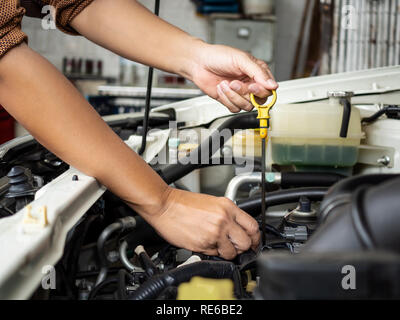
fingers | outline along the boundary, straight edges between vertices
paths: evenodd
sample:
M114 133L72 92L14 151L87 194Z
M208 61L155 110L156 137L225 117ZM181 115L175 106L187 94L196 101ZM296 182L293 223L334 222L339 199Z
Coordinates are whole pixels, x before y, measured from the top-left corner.
M249 250L252 244L252 241L248 234L245 232L243 228L239 226L235 221L230 227L228 233L228 237L235 248L238 252L243 252Z
M230 111L236 113L241 110L250 111L254 108L250 101L250 94L254 94L258 103L263 105L266 101L266 98L272 95L272 90L276 90L278 86L267 64L264 62L248 56L246 61L241 63L251 67L246 73L250 79L242 81L238 80L234 80L230 82L226 80L222 81L217 87L218 97L218 101L227 106Z
M241 68L244 73L250 78L254 80L259 85L267 90L275 90L279 87L271 73L268 66L265 62L256 59L250 56L247 56L247 59L245 58L241 60Z
M235 220L237 223L239 225L244 229L250 238L251 240L251 246L254 251L258 246L260 241L260 234L258 224L254 218L253 218L245 212L237 207L235 207Z
M221 87L221 83L217 86L217 90L218 96L217 100L228 108L231 112L236 113L240 112L240 108L234 105L234 103L229 100L229 99L224 92Z
M268 65L268 64L261 60L258 60L257 58L256 63L269 75L270 79L274 80L276 83L276 81ZM277 84L273 84L276 85L276 88L271 88L273 89L277 89Z
M268 86L265 87L256 81L256 82L249 85L249 91L255 95L256 96L260 98L266 98L272 94L271 90L276 90L278 86L272 73L269 67L264 61L260 60L256 60L256 64L265 72L269 78L267 81ZM264 100L260 100L260 104L266 103L265 99Z
M273 76L267 64L263 61L257 59L250 55L242 55L242 59L239 59L239 66L242 71L252 80L248 87L249 93L252 93L258 97L265 98L271 95L271 90L275 90L279 87Z
M248 86L248 88L249 92L260 98L266 98L268 97L273 93L269 90L268 90L256 83L253 83ZM264 102L265 104L265 101Z
M220 240L218 243L218 255L227 260L231 260L235 258L237 254L236 248L235 248L233 244L230 240L226 234L225 236L221 236Z
M260 236L258 224L256 220L245 212L239 208L231 201L223 197L224 201L225 211L228 212L232 220L228 227L226 229L228 233L228 238L236 250L237 254L248 250L250 247L254 250L256 250L259 244L260 240Z
M225 96L235 107L240 109L241 110L252 111L253 107L249 100L246 99L238 93L233 90L232 89L229 84L228 81L225 81L221 82L220 87L223 92ZM241 85L240 87L238 83L233 84L233 86L239 89L239 93L241 90Z

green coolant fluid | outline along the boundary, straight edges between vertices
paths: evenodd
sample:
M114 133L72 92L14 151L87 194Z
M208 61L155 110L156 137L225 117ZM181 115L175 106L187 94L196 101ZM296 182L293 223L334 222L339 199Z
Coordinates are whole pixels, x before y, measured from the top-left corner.
M332 145L301 145L279 144L272 144L272 156L275 163L281 165L329 166L342 167L350 167L356 164L358 157L358 147L354 146Z

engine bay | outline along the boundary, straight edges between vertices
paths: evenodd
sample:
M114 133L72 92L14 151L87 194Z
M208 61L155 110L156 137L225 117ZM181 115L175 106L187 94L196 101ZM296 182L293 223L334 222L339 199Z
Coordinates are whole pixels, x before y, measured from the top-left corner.
M70 167L29 136L16 139L0 147L0 261L3 267L0 273L0 299L27 298L45 300L106 300L275 299L398 299L400 295L400 238L399 234L400 146L400 67L395 67L291 81L282 84L272 120L271 143L267 152L266 194L265 199L267 210L264 215L261 210L261 180L259 142L256 137L257 120L254 112L229 115L217 103L206 97L197 98L157 108L151 113L147 147L143 157L168 184L176 188L228 198L258 221L263 240L261 247L240 254L232 261L175 247L167 242L142 218L121 200L93 179ZM141 144L143 115L127 114L105 118L107 124L136 152ZM346 140L340 137L338 128L343 126L345 108L327 99L327 91L352 90L351 111L347 121ZM352 271L357 274L356 288L351 277Z

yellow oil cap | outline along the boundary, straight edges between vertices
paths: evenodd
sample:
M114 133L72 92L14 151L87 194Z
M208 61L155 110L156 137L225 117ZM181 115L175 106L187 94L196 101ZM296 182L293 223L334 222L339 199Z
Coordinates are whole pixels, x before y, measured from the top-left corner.
M212 279L204 278L196 276L192 278L190 282L182 283L178 288L178 294L177 299L180 300L235 300L233 293L234 285L231 279Z

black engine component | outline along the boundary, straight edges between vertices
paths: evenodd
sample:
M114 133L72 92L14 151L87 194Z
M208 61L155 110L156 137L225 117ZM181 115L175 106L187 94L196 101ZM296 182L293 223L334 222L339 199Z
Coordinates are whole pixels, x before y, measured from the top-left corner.
M18 211L24 207L33 200L34 195L37 190L38 189L34 186L32 176L30 170L25 168L21 166L14 166L7 175L8 179L9 187L8 191L5 195L5 198L14 199L15 201L15 211Z
M9 184L10 186L8 192L5 196L7 198L16 198L29 196L33 196L37 190L33 185L32 178L27 174L26 169L20 166L14 166L7 175L9 179Z
M258 261L258 271L260 275L259 298L269 299L397 299L400 295L400 235L398 231L400 227L400 217L398 192L400 188L400 179L398 175L366 175L346 179L330 189L321 205L320 216L320 225L307 242L301 248L299 253L295 255L272 252L263 255Z
M258 267L260 275L260 284L256 293L256 298L263 299L397 299L400 295L400 256L392 253L377 251L375 252L352 252L318 253L302 253L295 256L283 253L271 253L263 255L258 261Z
M400 219L398 191L400 190L400 178L396 175L365 175L344 180L331 190L321 205L321 213L326 221L321 225L302 250L310 252L355 251L365 249L382 249L400 252L400 235L398 231L400 227ZM356 190L350 193L351 188ZM377 186L370 186L377 183Z

